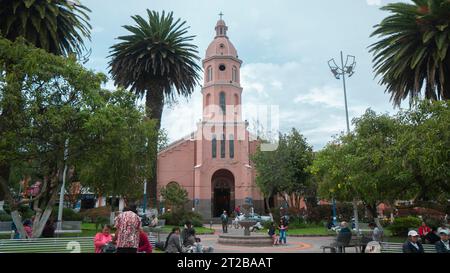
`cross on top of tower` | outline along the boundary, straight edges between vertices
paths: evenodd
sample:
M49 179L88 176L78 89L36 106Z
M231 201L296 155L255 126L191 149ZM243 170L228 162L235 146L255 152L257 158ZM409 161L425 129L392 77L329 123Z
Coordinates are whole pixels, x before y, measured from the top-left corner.
M221 12L219 13L220 19L221 20L222 20L222 16L225 15Z

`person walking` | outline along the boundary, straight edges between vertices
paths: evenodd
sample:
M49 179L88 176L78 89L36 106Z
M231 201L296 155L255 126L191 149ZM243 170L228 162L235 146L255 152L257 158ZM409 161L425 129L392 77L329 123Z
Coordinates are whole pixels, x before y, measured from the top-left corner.
M413 230L408 232L408 237L407 241L403 244L403 253L424 253L424 249L422 245L419 241L419 234L415 231Z
M168 235L165 246L165 252L168 253L182 253L182 249L180 239L180 229L179 227L175 227L171 230L173 231Z
M284 244L287 244L287 240L286 235L287 226L285 226L285 224L283 220L280 220L279 227L279 235L280 233L279 240L279 244L282 245L284 240Z
M436 242L435 246L436 248L436 252L439 253L450 253L449 235L449 231L445 229L442 229L439 234L441 239L440 241Z
M111 226L109 225L104 225L102 231L96 234L94 239L95 253L102 253L103 251L104 246L105 246L113 240L112 236L110 232L111 230Z
M137 213L136 206L132 205L133 206L126 207L123 212L118 215L115 220L116 233L117 253L136 253L138 249L139 245L140 232L141 226L141 220Z
M228 217L227 212L228 211L224 210L222 215L220 216L222 224L222 227L223 233L227 233L228 231Z

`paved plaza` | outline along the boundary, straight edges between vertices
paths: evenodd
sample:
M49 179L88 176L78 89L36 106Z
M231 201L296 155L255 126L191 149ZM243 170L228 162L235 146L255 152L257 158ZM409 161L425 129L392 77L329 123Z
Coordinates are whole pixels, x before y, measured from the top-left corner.
M332 237L290 237L288 232L287 245L282 245L266 247L246 247L238 246L222 245L217 243L219 235L222 234L222 229L220 225L213 225L212 228L216 231L214 235L200 235L200 237L204 246L212 246L215 253L323 253L319 246L328 245L336 238ZM229 228L228 233L231 234L243 234L243 229ZM346 253L352 253L356 252L354 248L347 248Z

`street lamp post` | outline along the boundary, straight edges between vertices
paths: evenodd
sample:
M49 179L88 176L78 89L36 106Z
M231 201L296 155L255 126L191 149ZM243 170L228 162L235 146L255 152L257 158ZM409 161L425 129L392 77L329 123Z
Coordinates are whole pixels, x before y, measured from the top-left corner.
M143 211L144 215L146 214L147 198L147 179L145 179L144 182L144 194L143 207Z
M346 89L346 76L351 77L355 73L356 61L355 56L347 55L345 64L344 61L343 53L341 50L340 54L341 60L341 66L337 65L334 59L328 60L328 65L335 78L339 80L342 76L344 94L345 106L346 120L347 130L347 134L350 134L350 124L349 119L347 98ZM357 203L356 200L353 200L354 217L355 223L355 228L358 234L360 233L359 227ZM336 217L335 212L335 201L333 198L333 208L334 218Z
M65 187L67 168L68 168L67 164L68 154L68 149L69 141L70 140L66 139L65 144L64 156L64 160L65 164L63 174L63 182L61 188L59 200L58 214L57 225L57 230L62 230L62 222L63 210L64 202L63 204L64 198Z

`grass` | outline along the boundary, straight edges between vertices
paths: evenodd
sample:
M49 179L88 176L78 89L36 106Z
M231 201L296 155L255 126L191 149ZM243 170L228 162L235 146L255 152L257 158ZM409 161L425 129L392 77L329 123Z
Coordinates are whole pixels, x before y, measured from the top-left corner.
M215 230L213 229L208 228L204 227L195 227L196 234L214 234ZM162 230L163 233L170 233L175 226L171 225L167 225L163 227ZM180 227L181 231L183 228L181 225Z

